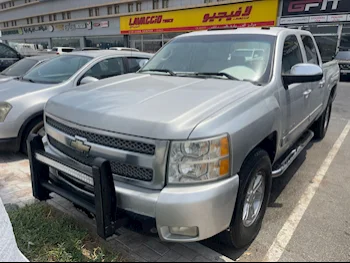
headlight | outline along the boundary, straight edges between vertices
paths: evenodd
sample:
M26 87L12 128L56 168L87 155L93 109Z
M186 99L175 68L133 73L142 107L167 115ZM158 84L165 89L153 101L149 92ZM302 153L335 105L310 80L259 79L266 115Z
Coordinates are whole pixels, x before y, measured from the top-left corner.
M171 184L192 183L196 183L214 180L228 176L230 171L230 151L228 136L224 136L203 140L199 140L176 142L172 142L170 152L168 171L168 182Z
M5 121L6 118L8 114L12 108L12 107L9 103L3 102L5 103L0 103L0 123Z

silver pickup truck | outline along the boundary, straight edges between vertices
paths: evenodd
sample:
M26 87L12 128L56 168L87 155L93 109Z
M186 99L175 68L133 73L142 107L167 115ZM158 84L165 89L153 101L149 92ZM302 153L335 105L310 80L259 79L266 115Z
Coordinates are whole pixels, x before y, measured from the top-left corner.
M324 138L329 124L333 102L336 96L339 73L337 62L330 62L323 65L318 48L310 32L280 28L257 28L250 29L213 30L186 34L175 38L160 50L139 72L100 81L57 96L49 100L45 108L45 128L48 135L43 139L32 136L29 141L34 196L42 201L48 199L51 192L58 193L95 216L98 234L105 238L114 234L117 228L124 224L127 218L140 218L142 222L154 222L150 230L157 233L164 242L193 242L209 238L221 232L231 246L241 248L252 242L259 232L269 200L273 177L281 176L311 140ZM256 56L245 57L243 52L234 52L241 49L259 50Z

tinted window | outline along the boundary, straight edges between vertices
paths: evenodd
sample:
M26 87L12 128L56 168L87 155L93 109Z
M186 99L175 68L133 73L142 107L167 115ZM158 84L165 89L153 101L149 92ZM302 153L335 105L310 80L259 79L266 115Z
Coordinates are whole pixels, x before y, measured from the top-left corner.
M63 48L62 51L63 52L69 53L73 51L73 49L69 49Z
M134 73L138 71L141 67L142 66L147 62L148 62L149 59L145 58L127 58L129 67L129 72Z
M1 73L2 75L11 76L21 76L23 75L34 66L34 65L39 62L37 60L29 59L24 59L20 61L11 66Z
M292 35L294 36L288 36L285 41L284 46L283 52L282 67L282 73L286 73L287 74L291 72L292 67L296 65L296 64L303 63L303 60L300 46L296 36Z
M13 50L9 47L5 45L0 43L0 58L18 58L18 54Z
M241 80L256 81L260 83L265 83L269 82L272 62L272 56L275 45L275 37L266 35L233 34L192 36L176 38L163 47L147 64L143 69L143 71L158 69L166 69L171 70L181 76L190 76L196 73L200 75L199 73L225 73ZM259 50L262 57L253 58L253 50ZM219 78L221 76L210 75L206 77ZM153 71L151 74L161 74Z
M84 76L85 77L89 76L92 77L99 79L103 79L111 77L120 75L125 74L125 72L122 58L110 58L112 59L107 59L100 62L93 66Z
M309 36L302 36L302 40L304 45L307 57L307 62L313 64L318 65L320 64L319 61L316 48L313 39Z
M350 50L349 52L345 52L341 51L343 52L339 52L336 57L337 60L350 60Z
M77 71L93 58L82 56L63 55L55 58L47 62L36 67L25 75L23 79L29 81L43 83L52 83L52 84L64 82L74 75Z

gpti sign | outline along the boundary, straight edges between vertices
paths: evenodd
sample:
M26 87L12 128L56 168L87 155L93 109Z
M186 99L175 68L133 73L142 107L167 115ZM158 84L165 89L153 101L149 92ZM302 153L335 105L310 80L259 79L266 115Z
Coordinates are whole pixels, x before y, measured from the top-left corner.
M301 0L303 1L298 1L290 2L288 9L288 12L307 12L311 10L311 8L319 8L321 4L321 6L320 10L324 12L327 8L329 2L333 3L332 4L332 10L336 10L338 7L338 5L341 0Z
M288 16L308 14L330 14L339 13L350 12L350 5L348 0L284 0L282 16Z

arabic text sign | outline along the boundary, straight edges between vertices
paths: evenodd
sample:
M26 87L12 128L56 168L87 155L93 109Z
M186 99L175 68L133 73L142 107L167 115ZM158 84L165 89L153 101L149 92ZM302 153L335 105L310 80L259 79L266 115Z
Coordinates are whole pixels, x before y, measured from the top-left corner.
M192 9L165 12L122 17L120 18L121 32L123 34L134 34L160 32L177 32L203 30L211 28L234 27L268 26L272 26L276 25L278 6L278 1L274 0L264 0L266 1L249 2L236 4L224 5Z

